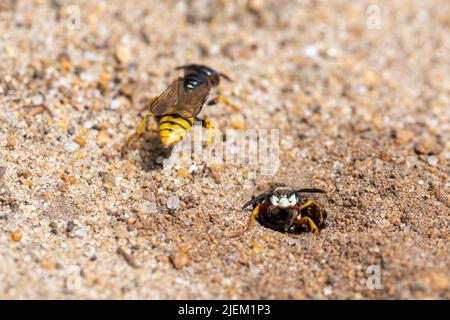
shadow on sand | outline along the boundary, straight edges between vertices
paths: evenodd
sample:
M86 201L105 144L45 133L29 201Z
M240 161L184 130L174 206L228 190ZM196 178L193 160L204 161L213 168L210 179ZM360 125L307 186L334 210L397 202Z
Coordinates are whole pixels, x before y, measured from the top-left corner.
M171 148L164 148L159 138L158 132L153 130L149 130L137 141L133 145L127 149L124 149L122 153L122 158L128 157L130 151L138 149L139 151L139 156L136 162L136 165L141 167L144 171L151 172L163 169L163 160L167 159L171 156L172 150Z

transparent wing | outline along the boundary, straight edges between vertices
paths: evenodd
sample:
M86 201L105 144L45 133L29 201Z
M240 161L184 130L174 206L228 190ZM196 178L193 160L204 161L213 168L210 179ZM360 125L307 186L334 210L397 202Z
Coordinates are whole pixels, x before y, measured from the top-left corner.
M177 114L186 117L193 117L199 114L210 90L210 85L208 84L197 88L189 92L184 91L183 78L178 78L157 98L151 103L150 110L154 115L158 116L170 114Z
M178 105L182 95L184 91L183 86L183 80L181 77L172 82L172 83L166 90L151 103L150 107L150 111L156 116L158 116L173 113L173 109Z
M209 84L206 84L195 89L189 92L182 95L177 108L176 113L185 116L194 117L198 115L201 111L204 103L211 89Z

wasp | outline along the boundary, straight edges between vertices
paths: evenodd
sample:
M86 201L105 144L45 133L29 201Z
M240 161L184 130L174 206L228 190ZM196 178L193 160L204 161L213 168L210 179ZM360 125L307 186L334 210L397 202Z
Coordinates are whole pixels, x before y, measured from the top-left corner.
M231 80L227 75L220 73L205 65L192 64L177 67L176 70L184 70L184 75L174 80L164 92L153 100L149 105L149 112L142 120L134 135L129 138L127 145L131 145L142 135L149 117L154 117L159 124L159 134L162 145L166 148L170 147L181 141L184 137L192 128L194 121L200 122L202 126L208 129L213 129L214 127L211 120L207 118L201 119L197 117L201 111L210 94L211 90L219 85L221 77L231 82ZM241 109L223 96L219 95L207 102L208 105L212 105L222 101L237 110ZM207 142L211 143L211 136Z
M302 193L326 193L325 190L314 188L301 189L297 190L282 186L283 187L276 187L253 198L243 206L242 211L250 206L254 207L245 228L228 236L230 238L239 236L248 231L256 220L264 226L275 230L287 232L288 231L295 231L299 228L306 226L317 235L319 234L319 228L323 227L327 215L321 208L319 204L312 200L304 202L301 196Z

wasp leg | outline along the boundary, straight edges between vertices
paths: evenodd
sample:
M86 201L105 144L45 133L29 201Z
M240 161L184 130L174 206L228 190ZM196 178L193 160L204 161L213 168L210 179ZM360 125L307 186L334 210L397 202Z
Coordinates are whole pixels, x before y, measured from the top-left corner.
M203 127L207 129L208 129L208 133L207 144L209 145L213 143L213 133L215 133L216 142L217 140L218 142L220 138L220 134L218 130L219 129L216 129L212 121L208 118L203 119L197 118L195 118L195 120L201 122L202 126Z
M145 129L148 119L148 117L154 117L153 113L149 112L149 113L145 115L138 127L135 133L127 139L126 144L125 143L126 148L130 147L141 137L143 132Z
M302 205L300 209L304 209L310 206L315 206L319 208L320 211L320 205L316 202L312 200L311 200L309 201L308 201L304 204Z
M319 215L318 214L319 226L322 221L323 221L323 217L320 205L316 202L312 200L310 200L303 204L300 208L300 210L304 210L304 209L312 207L317 208ZM298 219L296 222L298 224L304 224L308 223L310 226L312 231L317 235L319 234L319 230L316 224L311 218L307 216L303 216L303 217Z
M295 223L299 225L306 224L308 223L311 228L312 231L317 235L319 235L319 230L318 228L312 219L308 217L303 217L301 218L297 218L295 221Z
M303 210L307 208L312 208L310 209L316 208L318 212L318 214L315 214L316 220L319 226L323 223L324 217L323 212L320 205L316 202L312 200L308 201L300 207L300 210Z
M219 95L207 102L207 105L215 105L219 103L219 101L223 102L234 109L236 111L240 111L241 109L241 107L235 104L226 98L220 95Z
M237 237L241 235L250 229L260 212L260 208L261 204L258 204L253 210L251 215L250 215L249 219L245 228L241 230L231 234L232 235L227 236L227 238L232 238Z

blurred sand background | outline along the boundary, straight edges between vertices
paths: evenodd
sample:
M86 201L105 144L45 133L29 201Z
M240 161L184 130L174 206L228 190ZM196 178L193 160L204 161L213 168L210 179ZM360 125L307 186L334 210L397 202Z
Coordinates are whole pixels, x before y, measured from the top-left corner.
M450 298L449 234L450 84L450 5L448 1L131 1L0 0L0 299L97 299L237 298L246 299L347 299ZM173 68L189 62L203 63L229 75L235 81L220 83L220 92L244 108L238 113L221 104L203 110L221 129L276 128L280 130L280 167L276 176L261 175L261 168L242 165L211 165L206 163L162 169L163 154L152 124L137 148L120 158L120 148L139 122L141 114L133 96L160 94L178 74ZM274 182L283 182L295 187L321 187L329 193L312 197L328 211L328 225L317 238L313 233L289 234L272 231L258 224L241 238L225 239L224 234L242 228L249 213L239 211L242 204ZM378 267L381 272L381 288L372 290L366 281Z

